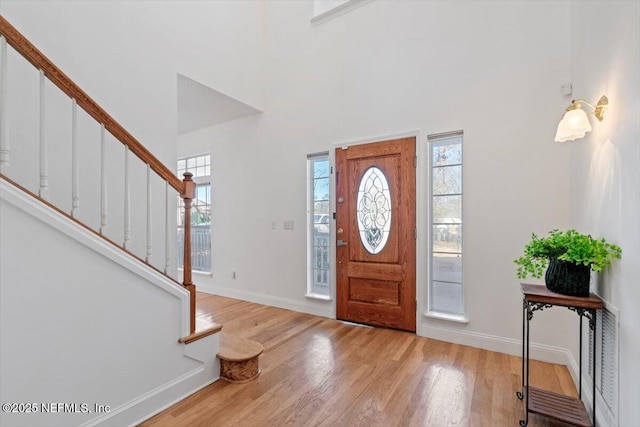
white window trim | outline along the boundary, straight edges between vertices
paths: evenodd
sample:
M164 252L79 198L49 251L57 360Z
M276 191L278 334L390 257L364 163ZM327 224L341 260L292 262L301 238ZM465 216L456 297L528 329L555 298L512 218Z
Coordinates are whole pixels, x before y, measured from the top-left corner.
M429 300L431 292L432 280L432 260L433 246L432 225L433 215L431 206L433 194L432 193L432 147L433 143L448 137L458 136L456 135L464 136L463 130L427 135L426 152L424 158L427 189L427 198L426 202L427 210L427 220L425 224L427 240L427 255L426 294L423 302L425 308L423 314L424 318L441 320L464 324L470 323L466 315L465 287L464 276L464 248L463 251L463 265L462 300L463 314L455 314L442 312L431 309ZM462 184L464 188L464 146L462 149ZM461 222L464 231L464 195L462 200ZM463 230L462 237L462 249L464 247L465 234ZM465 194L463 190L461 194Z
M206 277L213 277L213 273L212 272L208 272L197 270L193 270L192 268L192 275L194 275ZM184 271L182 267L178 267L178 272L182 272ZM213 270L213 265L212 268Z
M464 324L469 324L469 319L464 315L456 315L434 311L427 310L423 315L426 318L441 320Z
M319 294L311 291L313 288L313 270L312 266L314 254L312 246L314 225L313 217L314 213L312 207L314 200L313 184L312 179L311 160L321 157L325 157L329 163L330 172L329 177L329 200L330 216L333 209L333 162L329 152L324 151L307 155L306 181L307 185L307 267L307 280L305 298L327 301L332 301L334 293L335 273L334 267L335 261L335 257L333 237L334 230L332 217L330 217L329 224L329 242L328 257L329 261L328 282L328 295Z
M196 185L210 185L210 198L209 202L212 210L214 205L213 201L212 174L204 175L192 178ZM192 269L192 274L207 277L213 277L213 241L210 242L211 248L211 252L210 271L205 271ZM179 157L177 160L183 160L209 155L210 157L209 162L210 172L213 166L212 161L212 155L208 152ZM213 223L210 224L210 233L213 237ZM177 266L177 272L183 272L183 267ZM211 212L211 216L213 219L213 212ZM179 258L180 254L176 254ZM185 172L187 169L185 166ZM182 176L180 176L181 180Z
M315 293L307 293L306 292L305 297L310 299L326 301L332 301L333 299L331 295L331 291L330 290L330 295L323 295Z
M180 157L177 159L176 166L178 161L210 155L209 164L211 171L212 165L211 154L208 152L201 153L190 155ZM194 175L193 179L198 184L203 184L210 183L211 178L211 174L205 175L197 177ZM207 182L199 182L195 179L199 179L201 180L206 178ZM178 176L182 181L183 177L182 174L179 174ZM185 172L187 169L185 164L185 166ZM178 169L176 167L176 172Z

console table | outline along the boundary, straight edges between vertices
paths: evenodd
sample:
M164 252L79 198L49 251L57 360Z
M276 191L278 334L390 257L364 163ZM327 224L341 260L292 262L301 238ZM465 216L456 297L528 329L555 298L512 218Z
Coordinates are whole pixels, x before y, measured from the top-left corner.
M521 290L523 294L522 353L522 390L516 393L518 398L525 401L525 419L519 421L520 426L524 427L528 425L529 413L536 413L574 425L588 427L596 425L596 368L595 364L597 339L594 339L592 363L593 380L592 401L593 408L592 415L593 424L589 418L585 406L581 399L582 395L582 321L583 317L588 319L590 327L596 337L596 312L604 307L602 300L593 294L588 297L573 297L555 293L550 291L543 285L521 284ZM529 386L529 338L530 322L535 311L541 310L554 306L565 307L577 313L580 318L579 398L574 398Z

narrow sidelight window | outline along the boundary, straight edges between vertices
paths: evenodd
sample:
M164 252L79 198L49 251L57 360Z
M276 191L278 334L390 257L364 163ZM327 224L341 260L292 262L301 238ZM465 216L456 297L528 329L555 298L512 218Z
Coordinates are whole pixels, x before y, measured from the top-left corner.
M429 311L451 315L464 316L463 285L463 234L462 209L463 203L462 188L462 174L463 160L462 151L463 133L457 132L429 136L431 185L430 186L430 225L431 229L430 250L429 299L428 303Z
M331 268L330 257L330 236L332 220L330 212L330 166L328 153L322 153L307 156L307 176L308 200L307 204L308 224L308 274L307 295L311 297L317 297L325 299L330 297L330 272Z
M178 159L178 175L181 179L183 173L188 172L193 173L193 178L196 183L195 196L192 202L191 215L191 229L192 267L193 271L211 272L211 163L209 154ZM177 234L178 238L178 267L183 268L184 246L184 229L185 221L184 200L178 196Z

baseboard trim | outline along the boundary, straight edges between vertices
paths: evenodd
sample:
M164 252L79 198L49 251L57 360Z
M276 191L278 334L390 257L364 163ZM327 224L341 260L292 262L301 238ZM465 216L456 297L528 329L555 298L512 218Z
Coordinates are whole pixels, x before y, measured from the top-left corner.
M220 362L215 356L219 349L219 337L217 333L203 338L190 344L184 344L184 356L202 364L201 365L182 375L121 405L116 408L85 423L81 427L104 425L117 425L136 426L176 404L186 398L220 379Z
M222 286L199 284L197 286L198 291L215 295L243 300L250 302L271 306L310 314L323 317L334 318L333 301L314 300L313 303L297 301L292 299L251 292L229 288Z
M486 334L456 330L449 328L431 325L424 325L416 331L418 335L425 337L518 356L522 355L522 342L518 339L512 339ZM202 292L276 307L331 318L335 318L331 301L326 301L326 304L311 304L291 299L244 291L221 286L198 284L198 290ZM570 364L575 362L567 349L535 343L531 343L530 348L532 358L542 361L570 366L570 371L577 385L577 369ZM325 303L325 301L318 301L318 303Z
M167 391L183 382L187 381L191 378L204 372L205 370L203 366L201 366L191 371L186 373L179 377L164 384L125 403L103 415L97 417L81 425L83 427L96 426L133 408ZM150 417L151 415L144 417L136 423L130 425L135 425Z
M422 325L418 332L419 335L429 338L483 349L522 357L522 341L519 339L513 339L487 334L457 330L445 327L430 325ZM560 364L569 366L570 360L573 359L567 349L535 343L530 343L530 353L532 358L538 360L550 363Z
M429 338L518 356L522 356L522 341L518 339L511 339L493 335L457 330L445 327L430 325L422 325L417 331L418 335ZM318 301L318 304L311 304L287 298L278 297L235 289L222 286L198 284L198 291L211 294L287 309L330 318L335 318L331 301ZM532 358L546 362L567 365L577 385L577 365L568 350L564 348L535 343L530 343L530 349Z
M216 379L211 380L192 390L176 398L172 401L159 408L153 412L145 416L130 424L131 427L138 426L143 422L160 413L171 407L195 393L219 380L219 377L214 378Z

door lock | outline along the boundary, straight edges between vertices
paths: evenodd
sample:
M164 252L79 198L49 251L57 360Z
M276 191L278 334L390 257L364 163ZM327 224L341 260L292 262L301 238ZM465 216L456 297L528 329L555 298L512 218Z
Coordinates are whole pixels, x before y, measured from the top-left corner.
M343 240L339 239L337 241L337 246L339 247L343 246L347 246L348 244L349 243Z

